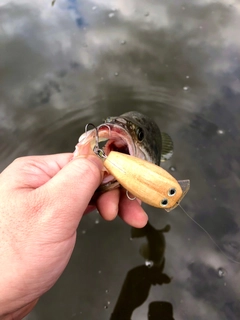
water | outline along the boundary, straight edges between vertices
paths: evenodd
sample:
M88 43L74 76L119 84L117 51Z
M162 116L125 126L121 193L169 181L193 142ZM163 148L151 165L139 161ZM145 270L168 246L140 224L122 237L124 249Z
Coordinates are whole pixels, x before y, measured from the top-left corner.
M222 268L219 268L218 270L218 274L219 278L221 278L225 277L226 273L226 270Z
M155 264L153 263L155 262L151 261L146 260L145 263L145 265L149 268L150 268Z
M240 6L237 2L219 1L178 2L174 1L81 1L56 1L52 7L51 1L2 0L0 6L0 170L17 157L32 154L44 154L73 151L78 138L87 122L98 124L106 117L132 110L143 112L154 118L162 130L168 132L174 141L174 156L162 165L178 179L191 179L191 189L181 205L208 231L226 254L236 260L240 260L239 245L239 138L240 123L239 110L240 92L239 49ZM151 286L146 301L133 311L132 320L148 319L148 307L152 301L167 301L172 306L174 319L205 319L220 320L240 318L239 266L227 260L199 228L190 221L179 208L169 213L145 206L151 223L158 230L170 223L171 229L165 236L165 264L163 273L172 279L170 284L166 283ZM76 314L79 319L100 320L110 319L129 271L138 266L145 267L144 260L139 253L139 241L130 241L130 228L119 220L95 224L96 216L91 214L84 217L79 227L78 240L70 262L63 275L54 287L42 297L28 319L70 319L72 314ZM110 304L107 309L102 308L107 303L103 294L107 287L111 291ZM219 266L225 270L224 281L220 281ZM164 312L168 307L158 308ZM155 267L146 269L153 272ZM138 283L141 275L134 280Z
M224 130L218 129L217 133L220 135L223 135L225 133Z

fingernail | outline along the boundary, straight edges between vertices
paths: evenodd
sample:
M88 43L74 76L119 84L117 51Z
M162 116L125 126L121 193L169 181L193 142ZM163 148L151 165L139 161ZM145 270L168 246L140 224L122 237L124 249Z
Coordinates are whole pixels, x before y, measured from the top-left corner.
M139 198L136 198L136 200L141 206L142 202Z

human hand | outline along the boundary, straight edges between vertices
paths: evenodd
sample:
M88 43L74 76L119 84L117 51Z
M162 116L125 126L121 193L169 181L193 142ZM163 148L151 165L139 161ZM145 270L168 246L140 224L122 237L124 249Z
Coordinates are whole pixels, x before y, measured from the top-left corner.
M0 175L0 234L1 238L0 247L0 319L22 319L35 305L39 297L53 286L65 268L71 256L76 240L76 231L83 214L94 209L94 206L88 206L90 200L101 181L103 165L101 160L96 155L85 155L72 160L72 153L55 155L22 157L16 160L5 169ZM147 221L147 215L137 201L129 201L124 193L117 189L101 195L97 200L95 204L103 218L107 220L112 220L118 215L127 223L136 227L143 227Z

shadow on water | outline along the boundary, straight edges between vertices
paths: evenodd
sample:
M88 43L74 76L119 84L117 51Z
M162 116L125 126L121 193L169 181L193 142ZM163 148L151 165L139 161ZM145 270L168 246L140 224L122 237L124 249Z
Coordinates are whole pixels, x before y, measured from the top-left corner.
M165 239L163 233L170 231L170 226L168 225L164 228L160 230L157 230L148 222L144 228L140 229L132 228L131 235L132 238L147 237L147 243L142 245L140 252L142 256L146 259L145 265L141 265L134 268L129 271L128 272L122 287L119 297L112 313L111 320L130 319L135 309L143 304L147 300L151 286L156 285L161 285L170 283L171 280L169 276L163 273L165 263L165 259L164 255L165 251ZM164 316L166 320L170 320L173 319L172 312L172 307L169 302L157 301L149 303L148 316L149 319L157 319Z
M176 179L190 178L192 187L183 202L184 209L204 227L227 255L240 261L240 222L239 209L240 153L239 149L240 121L239 105L240 97L240 84L239 53L240 7L238 1L160 1L120 0L102 1L59 0L55 1L0 0L0 171L18 156L72 151L86 123L100 124L103 118L134 110L144 113L153 118L163 132L169 133L174 142L174 154L171 160L164 163L163 167L171 172ZM142 264L142 259L138 252L139 242L146 239L146 235L134 241L129 241L129 228L118 219L110 223L101 220L96 212L84 217L79 226L77 243L70 262L63 275L52 289L42 297L28 319L90 319L106 320L122 304L130 303L130 295L143 303L134 310L130 307L133 320L146 320L149 315L160 313L159 318L168 310L171 317L181 320L195 319L228 320L240 320L240 287L239 266L227 260L199 228L190 221L178 207L170 213L145 206L153 229L147 236L147 244L152 243L149 236L157 233L160 238L154 242L161 244L151 254L160 256L164 235L156 231L165 225L171 225L171 231L167 235L167 250L162 256L166 258L164 270L160 259L158 263L150 268ZM173 276L170 283L166 283L167 276L164 271ZM141 246L141 254L146 256L146 246ZM135 295L135 285L141 287ZM156 286L150 282L155 278Z

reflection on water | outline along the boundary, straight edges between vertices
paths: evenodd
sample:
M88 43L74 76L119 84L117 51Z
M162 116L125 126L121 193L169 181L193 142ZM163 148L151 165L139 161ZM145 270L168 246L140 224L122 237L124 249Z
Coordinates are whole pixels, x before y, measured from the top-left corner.
M240 98L239 51L240 7L238 1L160 1L118 0L102 1L59 0L55 1L1 0L0 7L0 165L1 170L17 156L72 151L87 122L101 123L103 118L132 110L143 112L154 118L163 132L167 131L174 140L175 150L173 157L163 165L178 179L188 177L191 181L191 188L182 205L212 236L226 254L240 261L239 227L240 223L238 202L240 162L238 140L240 124L239 102ZM167 246L165 268L173 278L168 285L151 287L146 302L134 311L132 319L145 320L152 311L162 308L153 301L167 302L170 311L172 305L175 319L204 319L219 320L240 318L240 287L239 266L227 260L199 228L190 221L178 208L169 214L146 206L152 227L160 229L167 224L171 224L171 231L166 236ZM100 220L96 225L97 213L85 217L79 227L78 241L71 261L64 274L54 288L42 298L28 319L109 319L117 302L125 276L135 266L142 266L142 259L137 253L139 241L129 241L129 228L119 220L109 223Z
M158 285L168 284L171 282L171 278L163 272L165 261L164 255L165 251L165 239L163 233L170 231L170 226L168 225L161 230L157 230L149 223L142 229L131 228L131 235L132 239L136 238L147 237L147 242L142 246L141 255L150 262L153 262L151 264L138 266L128 271L116 304L110 318L112 320L127 319L131 319L134 310L143 304L147 300L151 286ZM154 301L149 304L149 308L148 319L159 319L160 316L164 316L166 320L173 320L173 316L172 307L170 303L161 301Z
M135 267L128 272L120 293L120 294L111 316L111 320L126 319L131 319L133 311L147 300L151 286L167 284L171 283L171 278L163 272L165 261L165 239L163 233L170 231L170 226L168 225L164 228L160 230L155 229L149 222L145 227L141 229L131 228L131 235L132 239L136 238L147 237L147 242L142 245L140 252L142 256L146 259L145 264ZM161 317L167 320L173 320L173 309L171 303L160 301L154 301L149 304L148 311L148 319L158 319Z

